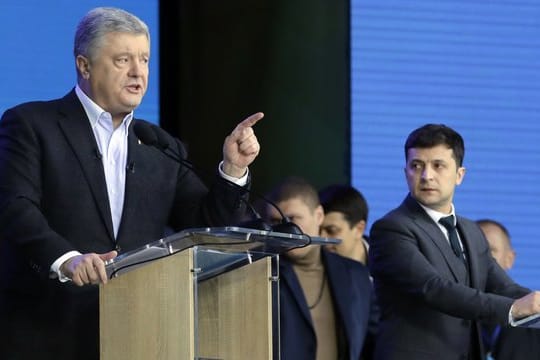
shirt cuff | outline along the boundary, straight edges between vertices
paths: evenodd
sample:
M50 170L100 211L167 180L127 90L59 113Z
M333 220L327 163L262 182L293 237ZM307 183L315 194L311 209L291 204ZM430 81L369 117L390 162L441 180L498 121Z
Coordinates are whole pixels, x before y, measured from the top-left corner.
M222 169L223 161L221 161L218 167L218 170L221 177L229 181L234 183L239 186L244 186L247 184L249 172L249 168L244 175L240 178L233 177L226 174L224 172Z
M512 305L509 311L508 316L508 323L512 326L514 327L517 326L516 322L512 315L512 313L513 305Z
M53 263L50 268L50 273L49 277L52 279L58 278L60 282L64 282L71 281L71 279L66 276L61 272L60 268L63 263L72 257L80 255L82 255L80 252L76 251L70 251L60 257L54 262Z

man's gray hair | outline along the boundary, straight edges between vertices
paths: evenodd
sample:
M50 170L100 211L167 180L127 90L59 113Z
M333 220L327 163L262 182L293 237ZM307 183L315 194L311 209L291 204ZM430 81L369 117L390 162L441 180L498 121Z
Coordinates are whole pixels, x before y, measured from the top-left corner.
M74 56L82 55L90 60L100 46L102 40L107 33L116 32L128 33L136 35L145 35L150 42L150 36L148 26L136 16L128 12L121 9L109 7L99 7L89 11L81 20L77 27L74 42Z

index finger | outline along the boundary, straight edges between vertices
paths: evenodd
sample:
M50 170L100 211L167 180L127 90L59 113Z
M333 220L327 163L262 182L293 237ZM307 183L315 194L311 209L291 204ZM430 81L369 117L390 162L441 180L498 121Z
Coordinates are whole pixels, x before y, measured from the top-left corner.
M254 126L258 121L264 117L264 115L262 112L258 112L256 113L251 115L238 124L237 128L238 127L241 127L245 128Z

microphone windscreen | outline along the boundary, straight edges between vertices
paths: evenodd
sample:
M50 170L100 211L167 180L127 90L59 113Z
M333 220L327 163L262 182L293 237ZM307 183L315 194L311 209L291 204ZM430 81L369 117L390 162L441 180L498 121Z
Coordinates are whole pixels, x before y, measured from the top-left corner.
M137 137L143 144L151 146L158 146L158 139L155 131L148 124L143 122L137 121L133 127L134 132Z
M153 129L155 133L157 140L157 146L164 150L168 149L170 145L168 138L168 136L165 131L158 126L153 126Z

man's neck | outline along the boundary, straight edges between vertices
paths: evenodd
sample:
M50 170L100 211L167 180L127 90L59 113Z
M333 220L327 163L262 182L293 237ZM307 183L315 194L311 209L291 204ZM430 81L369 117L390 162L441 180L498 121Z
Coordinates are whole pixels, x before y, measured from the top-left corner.
M363 237L357 241L355 241L355 245L354 245L352 253L350 256L353 260L355 260L364 264L366 264L367 260L367 251L363 241Z
M293 264L296 266L306 269L319 267L322 263L321 250L321 246L317 245L309 245L313 247L306 255L300 258L296 258L292 260Z

